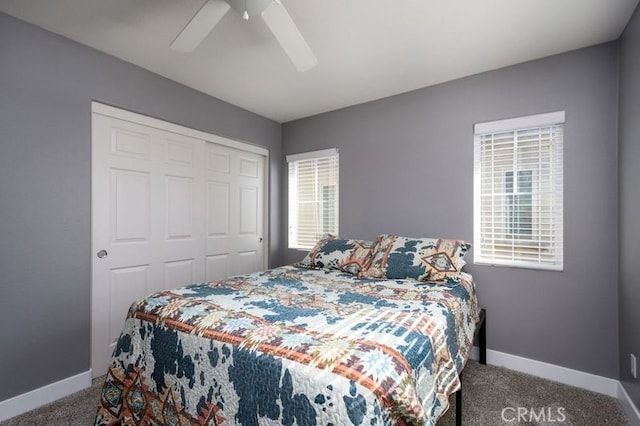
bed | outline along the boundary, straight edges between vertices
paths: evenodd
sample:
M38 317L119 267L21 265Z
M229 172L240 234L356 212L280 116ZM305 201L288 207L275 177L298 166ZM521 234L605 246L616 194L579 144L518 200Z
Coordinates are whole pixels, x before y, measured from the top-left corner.
M459 375L469 356L480 315L472 276L461 271L463 262L447 275L430 274L436 281L412 277L392 278L399 270L394 250L407 254L407 241L396 241L381 254L381 237L374 243L333 238L323 245L321 240L301 264L158 292L132 304L103 386L95 424L225 424L342 425L433 424L448 409L448 396L460 389ZM424 246L414 245L412 258L418 263L417 254L424 255ZM443 252L439 243L430 250ZM442 261L436 270L443 271Z

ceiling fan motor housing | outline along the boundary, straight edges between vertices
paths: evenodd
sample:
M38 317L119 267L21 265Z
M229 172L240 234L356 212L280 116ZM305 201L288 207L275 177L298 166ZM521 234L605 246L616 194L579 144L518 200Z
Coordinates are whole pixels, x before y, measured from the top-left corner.
M257 16L261 15L263 11L273 3L273 0L225 0L232 8L242 14L246 11L250 17Z

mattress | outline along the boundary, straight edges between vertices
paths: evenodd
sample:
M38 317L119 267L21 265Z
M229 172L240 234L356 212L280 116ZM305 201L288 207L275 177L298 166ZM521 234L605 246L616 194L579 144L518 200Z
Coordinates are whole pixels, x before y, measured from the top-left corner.
M267 271L159 292L136 302L131 306L124 328L117 343L101 394L95 424L192 424L375 425L410 424L433 425L448 407L448 396L460 388L459 375L468 359L478 318L478 305L472 276L463 272L459 280L442 283L426 283L410 280L379 280L358 278L336 270L306 269L289 265Z

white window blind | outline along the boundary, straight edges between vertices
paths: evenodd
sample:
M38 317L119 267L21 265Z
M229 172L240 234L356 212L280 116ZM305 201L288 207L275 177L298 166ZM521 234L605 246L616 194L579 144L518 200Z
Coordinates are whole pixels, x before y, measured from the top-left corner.
M329 149L287 156L288 168L288 194L289 229L288 244L289 248L311 249L324 233L338 234L339 167L339 157L337 149Z
M487 264L541 269L563 270L563 132L565 113L558 112L478 124L474 128L474 263Z

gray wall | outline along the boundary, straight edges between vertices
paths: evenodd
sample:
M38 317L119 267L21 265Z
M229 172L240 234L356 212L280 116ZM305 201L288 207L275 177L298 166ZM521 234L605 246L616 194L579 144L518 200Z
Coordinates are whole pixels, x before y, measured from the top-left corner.
M350 237L373 238L381 232L413 236L437 236L473 240L473 123L566 109L565 142L565 261L564 272L555 272L468 265L477 282L480 304L488 309L488 345L491 349L613 378L618 378L618 285L617 80L617 44L610 43L490 72L384 99L283 124L283 153L288 154L330 147L340 148L340 234ZM283 262L299 260L304 254L284 248ZM283 181L283 217L286 222L286 187ZM285 246L287 225L283 225L282 241Z
M638 8L624 32L620 42L620 89L619 132L620 150L619 154L620 200L620 287L619 292L620 380L637 407L640 407L640 380L633 379L630 373L630 352L635 354L640 365L640 264L638 260L640 256L640 176L640 8Z
M90 138L91 100L96 100L198 129L267 147L271 154L271 239L270 245L271 263L279 263L279 194L281 170L281 128L279 124L175 83L137 67L4 15L0 15L0 172L0 401L90 369L90 331Z

